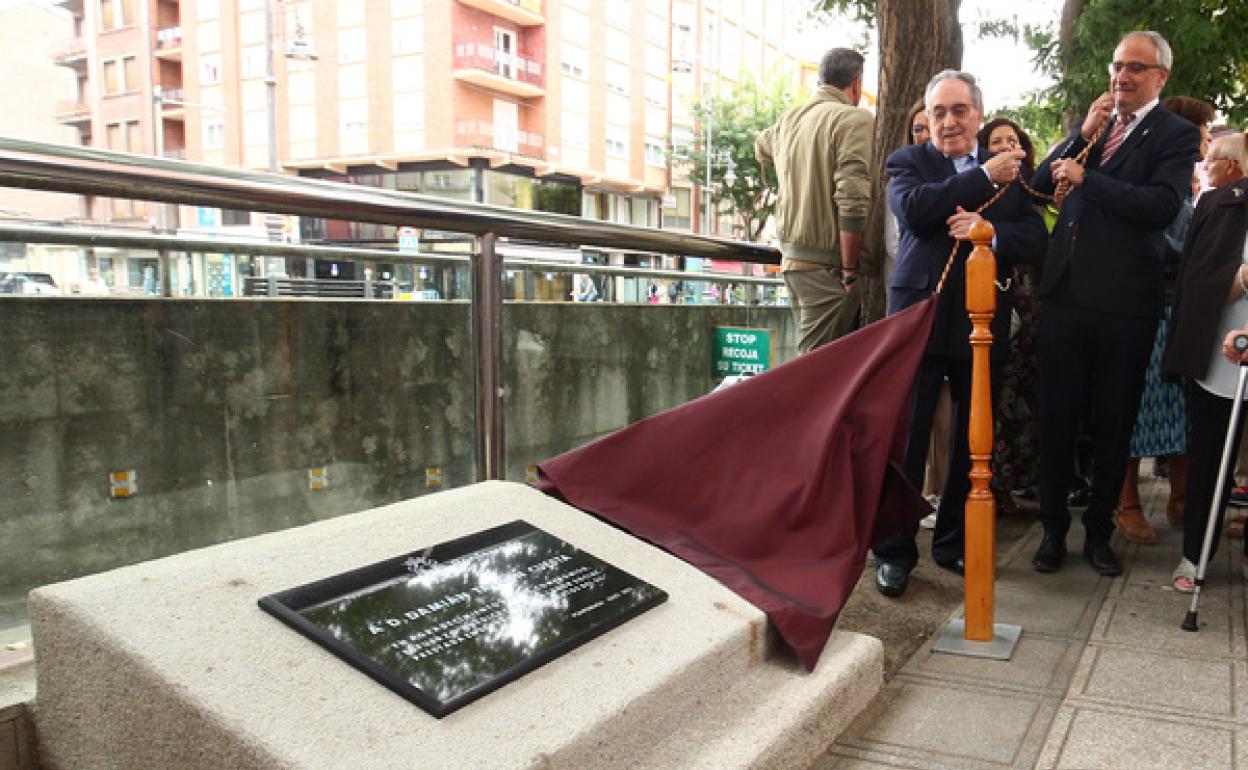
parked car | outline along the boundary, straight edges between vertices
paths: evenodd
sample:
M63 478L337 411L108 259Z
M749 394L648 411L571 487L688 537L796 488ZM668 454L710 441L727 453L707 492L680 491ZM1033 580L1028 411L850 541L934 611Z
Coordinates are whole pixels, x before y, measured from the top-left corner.
M52 276L45 272L0 272L0 294L16 294L61 295L60 290Z

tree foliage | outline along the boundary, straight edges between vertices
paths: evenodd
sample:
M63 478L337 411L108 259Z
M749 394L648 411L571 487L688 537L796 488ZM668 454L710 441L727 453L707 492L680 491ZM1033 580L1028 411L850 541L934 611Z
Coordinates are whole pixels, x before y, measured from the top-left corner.
M754 152L754 141L757 134L777 121L782 114L796 104L796 85L774 70L761 78L745 72L728 93L698 102L691 106L698 132L692 142L673 147L674 163L688 162L687 177L700 186L707 183L707 149L705 143L705 128L708 115L711 123L711 198L716 209L726 202L743 222L748 240L756 241L775 207L774 191L776 184L774 169L768 168L764 179ZM729 168L734 179L729 181Z
M1073 55L1058 60L1067 64L1053 93L1055 99L1082 113L1092 101L1108 88L1107 66L1117 44L1125 33L1135 30L1155 30L1167 38L1174 52L1174 65L1163 96L1184 95L1200 98L1213 104L1234 123L1241 124L1248 119L1248 49L1248 3L1243 0L1088 0L1078 18L1074 31Z

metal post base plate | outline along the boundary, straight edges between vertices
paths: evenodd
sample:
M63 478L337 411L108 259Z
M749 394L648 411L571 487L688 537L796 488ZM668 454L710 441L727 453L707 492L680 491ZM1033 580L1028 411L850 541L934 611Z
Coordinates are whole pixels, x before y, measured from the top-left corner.
M989 641L970 641L965 639L965 622L963 618L957 618L950 621L937 636L932 648L933 652L1002 660L1010 660L1022 632L1021 626L1005 624L993 624L993 639Z

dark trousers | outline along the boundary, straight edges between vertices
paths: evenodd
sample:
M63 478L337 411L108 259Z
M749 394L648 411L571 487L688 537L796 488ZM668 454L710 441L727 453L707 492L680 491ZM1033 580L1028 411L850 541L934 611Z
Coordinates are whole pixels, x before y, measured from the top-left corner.
M1072 521L1066 504L1074 470L1073 459L1082 418L1091 407L1093 448L1091 498L1082 518L1087 539L1106 542L1113 532L1112 512L1117 505L1128 458L1129 444L1144 386L1144 379L1158 319L1127 317L1083 308L1061 295L1060 291L1042 304L1038 335L1040 394L1040 519L1047 534L1063 541Z
M965 501L970 490L969 472L971 467L968 436L972 367L970 360L930 355L924 355L911 396L910 424L904 464L907 477L916 488L923 489L933 417L944 379L949 379L951 402L951 421L948 474L944 481L933 539L932 556L937 562L946 563L963 558ZM912 570L917 563L918 553L915 539L919 528L916 524L901 533L878 544L873 550L876 560ZM1000 365L994 361L990 377L994 403L998 388Z
M1187 413L1189 425L1188 450L1188 488L1185 506L1183 556L1194 564L1198 563L1208 520L1214 499L1233 401L1213 394L1194 382L1188 382L1187 387ZM1218 502L1216 534L1213 539L1210 557L1216 552L1229 493L1234 485L1233 467L1242 435L1244 416L1248 409L1241 409L1239 424L1235 428L1230 468ZM1244 548L1248 551L1248 538Z

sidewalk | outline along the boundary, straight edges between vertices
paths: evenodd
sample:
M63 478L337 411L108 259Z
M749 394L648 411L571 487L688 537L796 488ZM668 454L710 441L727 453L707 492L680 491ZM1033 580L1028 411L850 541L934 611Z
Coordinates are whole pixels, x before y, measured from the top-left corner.
M1099 578L1082 559L1082 528L1076 520L1067 542L1071 553L1062 572L1048 576L1033 572L1030 561L1041 537L1038 524L1000 561L996 591L996 622L1021 625L1024 631L1012 660L1005 662L930 653L930 643L922 646L814 768L819 770L1248 770L1248 650L1245 645L1244 582L1239 569L1240 542L1223 540L1211 566L1200 606L1200 633L1180 630L1190 598L1170 588L1170 575L1180 556L1181 531L1167 527L1164 514L1167 483L1142 478L1141 497L1161 540L1154 546L1128 545L1115 536L1115 548L1124 558L1124 574L1115 578Z

